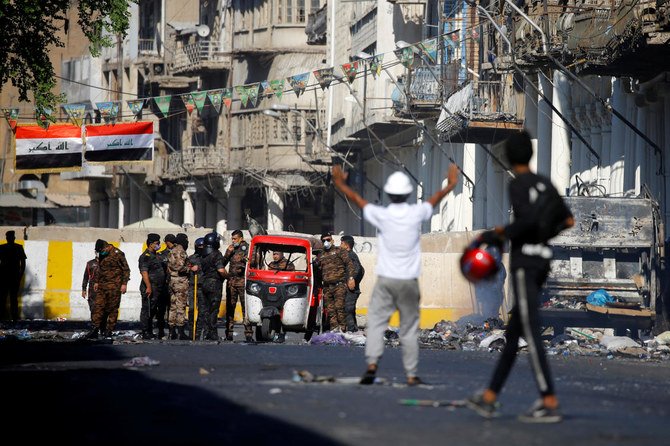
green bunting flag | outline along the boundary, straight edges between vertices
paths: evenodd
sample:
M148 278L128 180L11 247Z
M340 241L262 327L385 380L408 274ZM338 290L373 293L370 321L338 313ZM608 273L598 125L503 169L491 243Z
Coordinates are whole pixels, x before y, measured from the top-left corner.
M138 99L136 100L127 100L127 104L129 108L135 117L138 117L141 113L145 103L145 99Z
M191 93L192 98L199 113L202 113L207 97L207 91L198 91L196 92Z
M270 81L270 87L278 99L281 99L284 91L285 82L283 78L279 80L274 80Z
M322 91L329 87L335 78L333 74L334 70L333 66L328 68L318 70L314 70L313 73L319 84L322 89Z
M383 67L382 65L383 59L384 54L380 54L372 57L373 58L368 59L369 68L372 74L373 78L375 78L380 75Z
M413 46L408 46L408 47L396 49L394 53L399 60L400 60L401 64L407 68L411 68L414 63L414 50Z
M346 63L341 66L342 70L350 84L354 81L355 78L359 68L359 61L355 61L350 63Z
M192 112L196 107L193 97L191 93L188 93L180 95L184 103L184 105L189 115L192 113Z
M289 82L297 97L299 97L306 89L310 74L309 72L296 75L292 76L288 78Z
M247 95L251 104L252 107L256 107L258 100L259 95L260 83L256 83L251 85L247 86Z
M232 101L232 93L233 93L232 89L228 88L227 88L223 90L222 99L224 104L229 110L231 109Z
M221 89L217 89L215 90L211 90L207 92L207 97L209 98L210 102L218 114L219 113L220 113L222 105L222 98L223 90Z
M437 59L437 38L431 38L419 43L419 46L422 50L428 59L432 64L435 64Z
M63 104L62 107L68 116L68 117L75 126L81 126L84 116L86 107L85 104Z
M154 102L164 118L168 118L170 106L172 95L168 95L166 96L161 96L153 97Z
M249 98L248 93L246 86L235 86L235 90L240 98L243 107L246 107L248 103Z

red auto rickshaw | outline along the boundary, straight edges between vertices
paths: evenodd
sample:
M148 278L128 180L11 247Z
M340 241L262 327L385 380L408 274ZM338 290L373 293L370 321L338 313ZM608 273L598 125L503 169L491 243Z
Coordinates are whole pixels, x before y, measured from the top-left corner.
M309 339L314 332L321 333L323 311L319 279L315 279L313 246L316 240L307 237L280 235L259 235L252 238L249 253L249 260L246 270L245 299L247 320L256 327L256 340L259 342L283 339L283 333L290 332L305 332L305 339ZM273 263L274 252L283 253L281 264Z

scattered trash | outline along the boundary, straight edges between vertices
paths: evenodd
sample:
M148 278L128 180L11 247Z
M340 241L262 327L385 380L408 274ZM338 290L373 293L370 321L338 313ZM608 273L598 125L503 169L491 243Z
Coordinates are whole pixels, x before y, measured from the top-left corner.
M123 364L124 366L129 367L135 367L150 366L159 365L161 361L151 359L147 356L140 357L134 357L129 361Z
M594 291L588 295L586 300L588 304L604 307L608 303L616 302L615 300L606 290L602 289L597 289L599 290Z
M358 331L359 332L349 333L347 332L342 334L343 337L349 344L354 345L364 346L366 343L366 337L364 332Z
M199 369L199 374L202 375L209 375L210 373L209 371L201 367Z
M670 331L666 331L656 336L655 339L656 342L661 345L666 345L670 344Z
M271 388L270 390L269 388L269 393L273 395L282 393L282 389L280 388Z
M314 345L347 345L349 341L347 341L341 332L327 332L311 337L310 343Z
M300 371L294 371L292 379L293 382L300 382L311 383L313 382L318 383L331 382L336 382L336 378L332 376L316 376L309 372L310 371L302 370Z
M436 407L465 407L465 400L441 400L407 399L399 399L399 404L406 406Z
M639 347L640 345L632 339L628 337L618 336L603 336L600 340L600 344L604 346L608 351L617 351L626 347Z

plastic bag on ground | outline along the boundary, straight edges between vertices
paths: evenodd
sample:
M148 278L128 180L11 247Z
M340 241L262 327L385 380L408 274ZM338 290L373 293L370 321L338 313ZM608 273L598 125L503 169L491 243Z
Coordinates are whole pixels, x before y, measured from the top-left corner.
M666 345L670 344L670 331L665 331L655 337L655 341L660 345Z
M314 345L347 345L348 342L343 335L343 333L335 332L327 332L311 337L310 343Z
M366 337L364 333L359 331L359 332L350 333L346 332L347 333L342 333L343 338L353 345L365 345L366 343Z
M628 337L620 336L603 336L600 340L600 344L606 347L608 351L617 351L624 348L629 347L638 347L640 346L637 342L632 339Z
M606 290L602 289L597 289L599 290L594 291L587 296L587 303L592 305L604 307L609 302L615 302L615 300Z

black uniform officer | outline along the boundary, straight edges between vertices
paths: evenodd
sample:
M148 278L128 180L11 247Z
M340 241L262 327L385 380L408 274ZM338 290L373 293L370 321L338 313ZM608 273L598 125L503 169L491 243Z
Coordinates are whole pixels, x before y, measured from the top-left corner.
M146 239L147 248L140 256L138 261L140 273L142 277L140 288L142 300L140 316L140 320L142 327L142 339L151 339L154 337L152 325L153 318L157 315L159 308L159 300L165 284L165 271L161 260L157 253L160 246L160 235L151 232Z
M188 328L190 335L190 339L195 340L199 339L203 329L202 322L200 315L200 308L203 297L202 290L202 283L201 268L202 255L204 247L204 237L196 239L194 246L195 252L186 259L191 268L191 272L189 276L188 317ZM198 306L198 320L195 328L196 336L194 337L192 332L195 315L195 306Z
M201 267L202 289L202 299L201 303L198 307L200 314L198 320L202 317L204 328L204 338L208 340L219 340L217 328L218 314L223 292L223 282L228 277L225 267L223 256L219 249L220 247L219 234L213 232L206 235L204 239L204 247L202 253Z
M168 234L164 236L165 248L157 253L162 263L165 274L165 282L162 288L161 294L159 297L158 308L156 316L158 331L158 338L161 339L165 337L165 322L168 316L167 314L170 302L169 289L169 276L167 272L168 257L176 241L176 236L173 234Z

